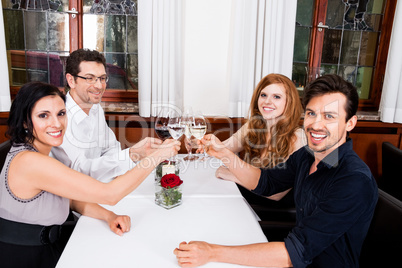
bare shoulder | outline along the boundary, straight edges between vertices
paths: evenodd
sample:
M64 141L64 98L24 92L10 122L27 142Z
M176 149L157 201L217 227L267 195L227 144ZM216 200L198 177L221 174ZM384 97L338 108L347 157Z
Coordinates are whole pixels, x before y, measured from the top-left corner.
M11 163L10 168L15 167L19 170L24 170L27 172L31 172L38 171L43 172L47 170L63 169L67 167L62 164L62 163L51 157L34 151L24 151L17 154Z
M249 124L247 121L245 124L232 135L232 137L236 138L239 141L243 141L246 135L249 130Z
M248 130L248 123L246 123L232 135L227 139L224 141L223 142L226 148L235 153L242 151L244 149L243 146L244 140Z
M49 161L56 160L51 157L35 151L25 151L18 153L15 157L15 159L18 159L18 161L22 161L26 162L28 161L31 163L35 161Z
M65 173L62 166L60 166L58 161L46 155L33 151L23 151L18 153L17 153L10 163L8 174L9 185L11 190L18 196L22 198L30 198L34 196L44 189L42 186L47 184L46 179L52 177L56 174L63 174ZM41 180L45 183L40 184Z
M304 130L302 128L298 128L295 133L295 137L294 148L293 153L302 147L304 147L307 143L306 136Z

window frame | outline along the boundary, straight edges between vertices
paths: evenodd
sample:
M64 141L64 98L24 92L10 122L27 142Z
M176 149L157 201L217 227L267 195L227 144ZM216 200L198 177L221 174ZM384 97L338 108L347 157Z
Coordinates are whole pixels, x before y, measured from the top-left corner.
M70 53L80 48L83 48L83 0L69 0L69 10L72 10L74 7L76 11L77 9L78 14L73 19L73 14L70 14ZM102 98L102 102L123 102L138 103L138 89L129 91L122 89L107 89L104 93Z
M371 85L370 95L369 99L359 99L359 110L364 111L378 111L379 107L384 79L389 46L397 1L398 0L386 0L383 18L381 25L380 39L375 62L375 67L372 78ZM316 0L315 3L313 13L313 25L311 33L310 54L309 53L308 68L309 72L306 77L316 77L314 71L320 66L324 34L318 34L318 28L317 26L320 21L325 21L326 12L329 0Z
M70 34L69 43L69 54L76 50L83 47L83 0L69 0L69 11L75 10L76 12L71 12L69 15L69 36ZM109 102L122 103L126 102L133 103L138 103L138 89L128 91L124 89L107 89L104 94L102 98L102 102ZM25 54L26 53L15 50L12 54L10 60L19 66L23 68L25 67ZM14 99L19 90L21 86L14 86L10 85L10 91L11 99ZM64 92L64 88L60 86L60 90ZM21 55L24 59L21 62Z

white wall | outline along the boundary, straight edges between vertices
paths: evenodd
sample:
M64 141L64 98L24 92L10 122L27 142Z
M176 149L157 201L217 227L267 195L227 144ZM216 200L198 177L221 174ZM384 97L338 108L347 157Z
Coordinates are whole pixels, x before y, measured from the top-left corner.
M185 1L184 36L184 79L184 94L183 98L185 107L187 105L192 107L194 111L200 110L205 115L211 115L216 116L228 114L229 106L228 73L228 62L231 12L232 0L188 0Z

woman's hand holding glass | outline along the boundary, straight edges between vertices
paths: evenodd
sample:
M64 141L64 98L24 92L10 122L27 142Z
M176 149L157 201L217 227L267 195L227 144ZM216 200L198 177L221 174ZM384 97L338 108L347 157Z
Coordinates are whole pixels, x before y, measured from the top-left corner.
M180 149L181 145L180 141L179 141L172 139L166 139L160 146L159 144L158 150L157 150L141 161L137 164L140 165L148 166L151 164L155 164L155 166L162 162L163 161L171 158L176 156L178 153ZM151 161L151 163L148 162Z
M205 135L200 141L200 144L208 154L221 160L224 162L224 158L230 151L225 146L216 136L212 134L207 134L209 135Z
M201 114L202 113L197 113L197 114L193 116L193 119L190 128L190 132L197 140L201 140L204 136L206 132L207 128L207 125L205 119ZM206 154L204 149L204 156L199 160L203 160L207 159L208 156Z

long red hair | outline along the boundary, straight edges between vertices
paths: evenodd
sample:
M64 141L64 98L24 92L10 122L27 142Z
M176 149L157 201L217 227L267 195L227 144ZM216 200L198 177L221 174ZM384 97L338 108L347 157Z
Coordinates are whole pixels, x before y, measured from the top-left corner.
M257 86L253 94L250 105L248 124L248 131L245 137L244 145L245 153L245 161L260 167L273 167L287 159L290 154L294 150L293 145L296 140L296 130L298 129L302 111L302 106L300 101L298 92L293 82L285 76L280 74L269 74L262 79ZM258 107L258 100L262 90L272 84L281 84L285 88L286 94L286 104L283 114L277 120L276 124L269 127L266 121L261 114Z

